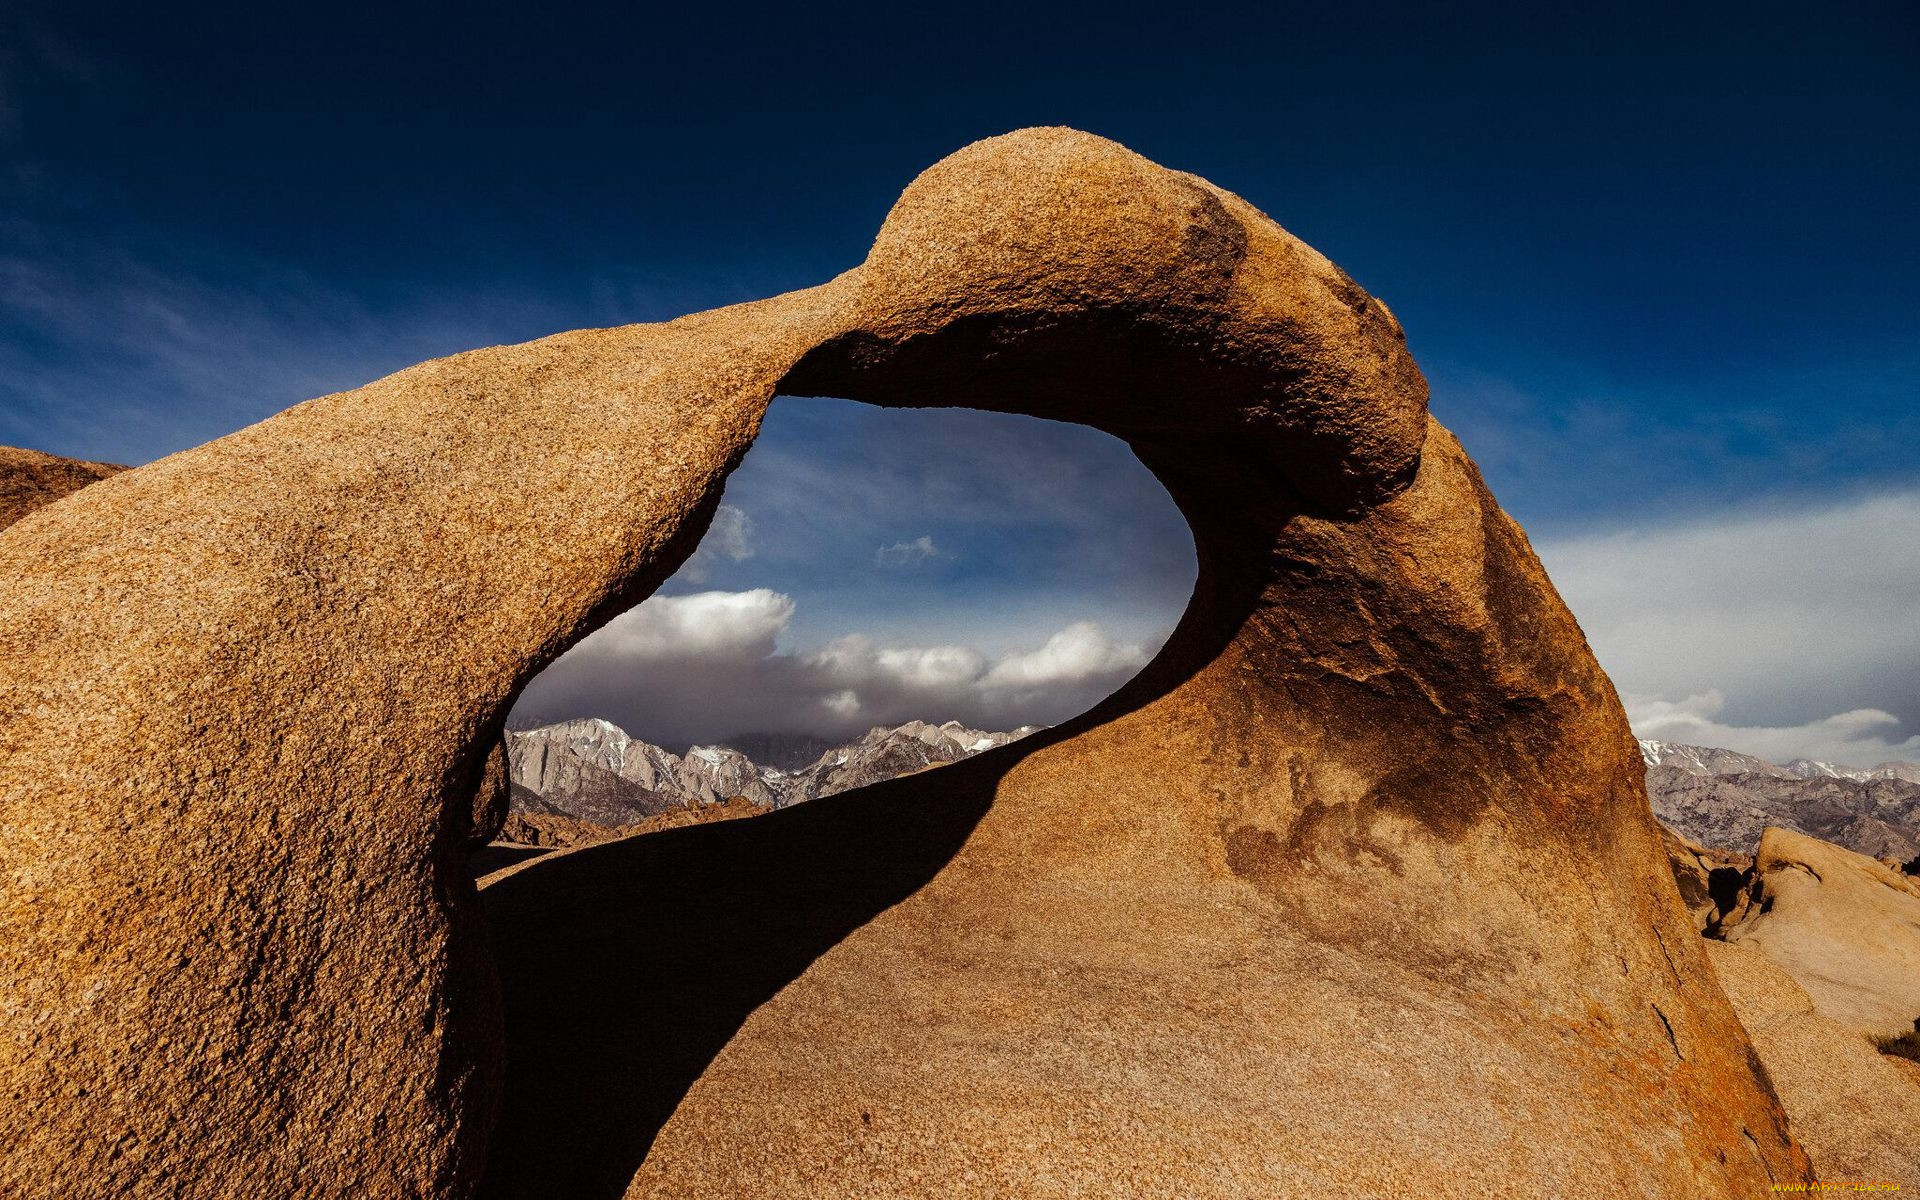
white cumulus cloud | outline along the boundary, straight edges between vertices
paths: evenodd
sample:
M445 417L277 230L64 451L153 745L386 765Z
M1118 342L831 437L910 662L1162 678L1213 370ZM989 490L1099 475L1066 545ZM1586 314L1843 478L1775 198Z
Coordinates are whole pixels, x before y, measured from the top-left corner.
M583 658L639 661L706 658L716 656L764 656L773 652L775 641L793 616L794 603L788 596L763 588L740 592L712 591L672 597L656 597L617 617L578 645L572 653Z
M1149 656L1142 646L1119 644L1094 622L1084 621L1072 624L1051 636L1041 647L1030 652L1011 655L996 663L981 681L987 688L1035 688L1111 675L1118 672L1132 673L1144 666Z
M1131 677L1150 657L1147 648L1118 642L1093 621L1072 622L1035 647L1021 648L995 659L965 644L881 644L861 635L842 636L810 650L787 652L778 647L796 611L790 596L767 589L652 598L580 643L527 687L513 717L516 725L588 715L606 717L641 737L676 746L750 732L796 732L838 737L912 719L957 720L986 729L1057 723L1091 707Z

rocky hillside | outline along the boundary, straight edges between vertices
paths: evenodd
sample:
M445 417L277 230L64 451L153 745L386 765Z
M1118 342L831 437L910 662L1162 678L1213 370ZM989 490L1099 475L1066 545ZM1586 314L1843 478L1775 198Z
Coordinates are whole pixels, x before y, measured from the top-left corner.
M1036 732L1034 725L1003 733L971 729L952 721L938 726L916 720L894 728L876 727L857 740L837 745L801 738L757 734L731 740L737 745L695 746L681 756L635 738L609 722L592 717L507 734L512 790L510 837L540 845L570 845L703 819L705 812L737 817L743 804L755 811L769 811L964 759ZM775 765L760 765L739 747L749 747L772 756ZM798 752L810 750L814 756L803 760Z
M1920 856L1920 781L1920 763L1891 762L1860 770L1802 759L1779 765L1721 749L1643 740L1641 748L1648 765L1647 786L1654 813L1663 823L1703 847L1751 854L1766 827L1779 827L1806 834L1873 858L1906 862Z

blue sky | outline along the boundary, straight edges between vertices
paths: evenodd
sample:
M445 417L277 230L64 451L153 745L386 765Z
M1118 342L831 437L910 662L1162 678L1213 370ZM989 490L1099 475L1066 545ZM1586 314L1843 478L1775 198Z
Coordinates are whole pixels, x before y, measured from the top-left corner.
M1920 757L1920 636L1912 611L1920 362L1920 17L1908 3L1609 5L1585 14L1517 13L1511 5L1169 6L1155 15L1092 5L665 7L618 5L141 6L28 1L0 14L0 442L135 463L200 443L314 394L351 387L425 357L577 327L650 320L815 283L858 261L891 201L918 170L971 139L1030 124L1074 124L1241 192L1393 305L1434 388L1434 402L1542 550L1644 728L1786 753ZM1107 642L1074 642L1092 671L1053 701L1100 687L1176 616L1191 566L1179 519L1122 450L1096 435L968 414L883 413L830 402L782 401L730 492L751 556L710 552L675 594L767 592L790 600L773 654L801 658L849 635L881 647L962 647L981 655L975 683L1069 627L1091 622ZM678 737L721 736L711 722L777 715L725 711L673 725L691 684L631 713ZM981 718L1020 715L975 690L899 697L973 704ZM877 555L926 537L937 553Z

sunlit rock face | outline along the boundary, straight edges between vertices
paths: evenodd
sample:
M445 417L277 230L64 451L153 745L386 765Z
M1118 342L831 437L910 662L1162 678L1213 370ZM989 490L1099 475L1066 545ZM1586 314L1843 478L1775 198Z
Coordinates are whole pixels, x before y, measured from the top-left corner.
M1792 1122L1792 1126L1822 1180L1878 1181L1893 1184L1920 1176L1920 1145L1913 1133L1920 1125L1920 1062L1879 1053L1859 1031L1833 1019L1762 942L1703 941L1703 945Z
M1451 436L1427 417L1425 386L1390 312L1319 255L1234 195L1072 130L1030 130L972 145L927 171L893 207L865 264L818 288L657 325L574 333L430 362L92 487L0 536L1 1082L23 1120L0 1145L0 1193L25 1196L714 1195L1020 1195L1524 1194L1746 1196L1808 1172L1691 931L1644 802L1639 755L1612 690L1528 547ZM953 766L770 814L596 847L526 866L487 891L506 1019L460 851L500 810L473 800L516 692L555 655L656 587L692 549L776 390L900 405L972 405L1087 423L1127 439L1187 513L1201 566L1192 605L1163 653L1126 689L1080 720Z
M1807 992L1820 1015L1867 1035L1894 1035L1920 1026L1920 880L1880 861L1787 829L1769 828L1762 837L1744 890L1714 923L1713 935L1761 951Z

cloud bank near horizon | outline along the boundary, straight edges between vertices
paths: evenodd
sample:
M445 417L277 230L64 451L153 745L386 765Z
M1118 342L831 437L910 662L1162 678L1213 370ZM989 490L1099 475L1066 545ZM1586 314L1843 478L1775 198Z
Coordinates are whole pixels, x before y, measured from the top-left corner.
M1726 698L1716 690L1675 701L1637 696L1623 698L1637 735L1649 739L1728 748L1781 764L1801 757L1853 767L1871 767L1887 761L1920 759L1920 734L1894 742L1887 737L1902 725L1896 716L1878 709L1857 709L1787 727L1741 726L1724 724L1717 717L1726 708Z
M601 716L642 738L675 747L746 733L797 733L839 738L912 719L955 720L990 730L1061 722L1089 708L1137 673L1158 646L1120 641L1093 620L1070 622L1033 647L992 657L964 644L881 644L861 635L843 635L809 650L786 651L779 648L798 608L791 596L766 588L654 596L584 640L531 683L516 707L511 723L519 727L578 717Z
M1920 492L1902 492L1736 518L1710 512L1682 522L1542 543L1541 556L1618 688L1638 736L1725 747L1780 762L1803 757L1861 768L1894 759L1920 760L1920 671ZM762 730L840 736L907 719L958 720L990 729L1062 721L1092 706L1139 670L1166 636L1117 631L1104 619L1039 622L1031 612L1001 623L996 643L984 644L979 623L953 627L934 614L898 620L882 634L849 633L836 596L823 601L835 630L807 624L791 594L767 586L660 594L592 636L533 683L515 712L516 724L601 715L652 741L689 743ZM734 569L754 558L751 518L741 512L717 524L697 562Z
M1638 736L1724 747L1776 761L1802 757L1860 767L1895 759L1920 760L1920 694L1920 490L1733 518L1710 513L1657 528L1620 531L1541 545L1540 556L1617 686Z

